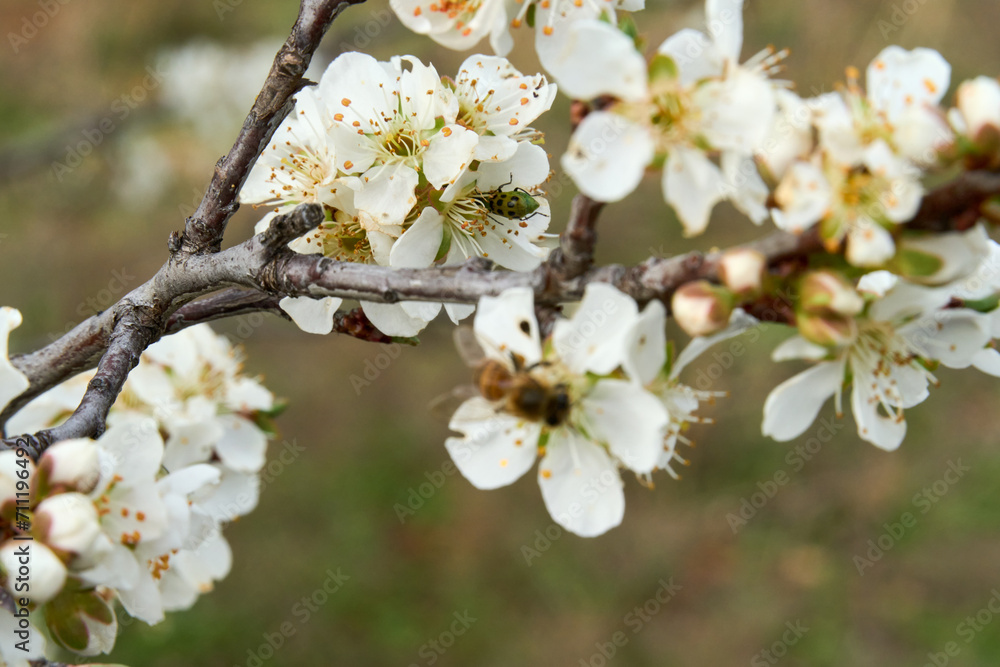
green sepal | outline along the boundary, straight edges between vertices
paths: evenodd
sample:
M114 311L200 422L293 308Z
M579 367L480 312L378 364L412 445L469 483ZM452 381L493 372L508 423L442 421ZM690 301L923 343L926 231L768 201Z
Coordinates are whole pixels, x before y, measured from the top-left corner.
M904 248L899 249L889 266L892 272L905 277L926 277L934 275L943 267L944 261L938 256L913 249Z

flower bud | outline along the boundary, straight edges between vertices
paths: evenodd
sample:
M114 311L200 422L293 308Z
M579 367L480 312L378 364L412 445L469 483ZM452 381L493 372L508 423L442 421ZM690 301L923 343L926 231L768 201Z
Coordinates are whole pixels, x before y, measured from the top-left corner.
M766 257L758 251L747 248L737 248L724 253L719 261L719 275L723 284L734 292L741 294L757 292L761 289L763 277L766 266Z
M42 604L56 596L62 588L66 579L66 568L57 555L45 545L36 541L9 540L0 547L0 566L6 575L6 588L15 598L27 597L32 603ZM16 592L15 588L20 582L22 590ZM27 590L22 588L26 582Z
M42 493L46 493L50 488L69 487L84 493L91 491L97 483L100 475L98 455L98 447L94 441L85 438L62 441L47 449L39 460L39 466L42 482L41 487Z
M35 472L35 464L26 457L19 457L14 450L0 451L0 515L8 519L13 519L16 512L17 488L17 481L30 482Z
M672 300L672 314L676 322L685 332L694 337L708 335L719 331L727 326L732 312L733 304L732 295L726 290L713 285L704 280L700 280L682 285L674 294Z
M36 508L35 519L41 538L46 544L59 551L74 554L84 554L90 549L100 532L98 514L93 503L88 497L78 493L62 493L45 499Z
M996 129L1000 129L1000 84L996 79L980 76L975 79L963 82L959 87L956 93L956 106L961 113L967 126L968 135L975 140L984 128L990 126Z
M864 306L864 301L852 284L839 274L832 271L823 270L808 273L803 277L800 287L799 307L803 312L813 314L828 314L850 316L856 315L862 311Z
M848 316L832 315L806 315L798 316L796 322L800 334L809 341L824 346L839 346L849 344L855 339L857 332L857 326L854 319Z

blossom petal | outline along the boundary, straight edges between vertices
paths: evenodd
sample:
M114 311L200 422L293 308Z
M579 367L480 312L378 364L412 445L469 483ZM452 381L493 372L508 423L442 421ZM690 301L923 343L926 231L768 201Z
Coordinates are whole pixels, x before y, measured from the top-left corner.
M323 335L331 333L333 327L334 316L343 299L335 297L325 297L317 299L307 296L300 297L283 297L279 302L279 307L292 318L293 322L304 332Z
M640 384L647 385L659 374L666 360L666 314L662 302L654 300L638 315L629 334L629 339L626 345L626 355L623 361L623 367L629 377L639 380Z
M472 163L479 140L479 134L456 124L446 126L431 138L429 146L423 155L424 176L435 188L441 189L454 182L463 171Z
M645 128L616 114L597 110L588 115L578 127L571 138L567 151L562 158L562 165L581 191L595 200L609 202L621 200L637 187L654 155L653 141Z
M476 337L490 358L508 360L511 354L516 354L529 366L541 360L542 354L537 322L534 311L534 294L529 288L515 288L506 290L497 297L485 296L480 299L473 326Z
M582 19L569 24L559 35L547 40L553 48L543 64L553 76L563 93L574 99L589 100L604 94L628 101L642 100L647 94L647 66L644 57L637 51L633 40L615 26L602 21Z
M949 87L951 68L947 61L934 49L918 48L908 51L896 45L889 45L869 65L866 75L868 97L875 108L885 113L890 122L896 121L907 108L925 105L937 105Z
M538 479L545 505L555 522L567 530L582 537L595 537L620 524L624 515L625 502L622 481L614 462L604 449L585 439L568 427L554 430L546 447L546 454L540 463Z
M843 383L845 366L842 360L831 362L822 362L783 382L770 393L765 401L762 434L780 442L787 441L799 436L812 424L825 402L840 389Z
M886 415L880 414L879 409L880 403L874 389L868 383L855 381L851 394L851 405L860 438L875 445L883 450L892 451L897 450L906 435L906 423L902 416Z
M585 289L584 296L577 310L570 319L558 319L553 330L552 340L556 351L564 363L575 372L582 373L589 371L599 374L608 374L625 361L627 339L637 319L638 308L634 300L610 285L603 283L591 283Z
M22 320L21 314L17 309L3 306L0 310L0 408L7 405L10 401L28 388L30 383L27 377L13 366L8 359L8 339L10 331L20 325Z
M415 336L427 326L428 321L410 316L399 303L391 304L360 301L362 308L369 321L380 331L388 336L401 337L410 337Z
M418 173L408 166L399 164L376 167L365 174L366 181L355 197L355 204L358 210L366 212L379 226L402 224L406 216L416 203L414 192L419 180Z
M464 434L463 438L447 438L445 446L459 470L474 487L481 489L493 489L511 484L525 474L533 465L537 455L537 445L542 423L529 421L496 411L491 403L480 397L474 397L463 403L452 417L449 427Z
M607 443L612 454L627 467L638 474L652 473L662 453L669 416L662 402L655 396L638 385L629 381L613 379L599 380L588 395L581 400L590 434L599 441Z
M710 213L715 204L725 197L725 179L720 169L709 160L705 153L700 150L683 147L675 147L671 152L664 168L662 177L665 199L675 210L685 230L685 235L690 236L702 233L708 225Z
M424 208L417 220L405 231L393 245L389 257L390 266L394 268L425 268L431 265L436 257L441 245L443 236L442 216L433 207L429 206Z

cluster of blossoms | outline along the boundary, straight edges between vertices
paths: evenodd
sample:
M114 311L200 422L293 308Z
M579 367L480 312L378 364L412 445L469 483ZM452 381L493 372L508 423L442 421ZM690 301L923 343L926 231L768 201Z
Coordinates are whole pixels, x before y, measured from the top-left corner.
M684 367L708 346L749 326L755 320L740 313L731 327L713 337L694 340L677 359L669 359L665 333L665 309L655 300L640 312L634 300L608 285L591 284L573 317L556 321L550 340L541 341L530 289L514 289L480 300L472 329L483 353L477 372L479 394L468 399L456 411L449 426L463 435L447 439L446 446L458 469L476 488L491 489L511 484L528 471L539 456L538 480L545 504L556 523L581 536L598 536L622 522L625 499L619 469L629 469L648 484L651 473L661 468L676 477L671 464L684 461L676 451L678 441L687 442L682 433L688 423L704 420L694 415L702 402L714 399L717 393L694 390L677 379Z
M764 409L763 433L781 441L798 437L812 424L823 404L833 395L838 416L842 414L841 394L845 385L851 384L851 409L861 438L887 451L898 448L906 433L904 410L928 398L928 385L938 383L932 372L938 364L951 368L973 367L1000 378L1000 355L991 345L1000 332L1000 312L997 308L997 296L1000 292L1000 245L988 239L980 226L968 232L943 235L939 245L965 247L965 252L952 251L954 263L964 262L966 270L955 282L935 287L912 284L885 270L863 275L855 286L837 272L826 270L807 273L800 281L797 321L799 333L782 343L773 353L774 360L803 359L816 362L814 366L778 386L768 397Z
M167 611L187 609L230 570L232 555L222 532L223 525L251 511L258 504L259 472L264 465L271 416L279 409L272 394L256 380L242 375L238 351L204 324L161 339L146 350L109 415L107 431L97 440L79 439L60 441L46 450L36 464L14 451L0 452L0 563L4 586L13 598L24 600L34 623L30 656L7 645L8 633L0 645L6 665L45 655L44 639L88 657L112 650L118 630L114 604L117 599L128 614L151 624L161 621ZM60 422L78 405L92 373L75 377L32 401L7 422L7 433L35 432ZM3 376L4 402L27 387L24 376L10 366ZM17 311L4 309L4 345L11 325L20 321ZM26 581L20 575L26 548L30 564ZM6 627L15 620L6 608L0 612Z
M554 64L558 62L568 28L578 21L600 19L614 21L618 10L630 12L643 10L646 0L518 0L516 4L508 0L390 0L390 4L402 23L415 32L427 35L443 46L457 50L471 49L488 35L491 47L497 55L505 56L514 48L511 28L516 29L526 25L536 29L536 49L543 67L558 77Z
M848 387L860 437L885 449L896 449L905 435L903 410L926 399L936 365L976 368L1000 376L1000 354L993 346L997 333L998 247L979 226L964 232L929 234L903 229L923 200L925 172L960 164L969 169L1000 167L1000 83L984 76L958 86L956 109L939 106L950 84L950 65L934 50L887 47L868 66L865 91L850 68L847 86L812 99L798 98L787 82L770 79L785 55L769 48L741 64L743 0L706 0L706 34L686 28L664 41L648 60L629 22L616 25L615 11L643 9L642 2L522 2L393 0L392 6L406 25L454 49L468 48L488 34L498 54L511 49L510 26L535 24L539 59L566 95L588 104L561 164L583 193L598 201L616 202L634 191L649 168L662 170L662 193L689 235L704 232L715 204L726 199L758 225L770 217L778 228L800 234L814 226L833 259L822 269L770 272L764 254L738 247L719 258L720 285L701 280L681 286L672 297L672 316L695 340L693 351L747 325L738 305L784 292L797 334L775 350L775 360L801 358L818 363L775 389L765 404L763 433L783 442L804 433L831 395L840 415L842 391ZM557 322L550 342L539 343L529 292L515 291L481 301L474 329L492 370L480 373L481 396L470 399L456 413L451 426L465 435L447 442L459 469L479 488L495 488L520 477L541 453L539 480L547 507L561 525L582 535L597 535L620 521L623 504L617 468L629 468L644 478L657 467L668 468L679 432L706 396L679 389L675 374L689 359L683 355L672 365L663 352L663 311L655 301L640 314L634 302L608 287L592 288L574 317ZM541 404L528 413L514 398L521 391ZM624 313L609 323L598 299ZM671 400L663 387L679 392Z
M549 221L549 204L538 192L551 173L540 133L529 125L552 104L557 88L540 75L524 76L504 58L478 55L467 58L454 79L442 78L434 68L412 57L397 57L386 63L353 51L339 56L326 70L317 86L298 92L294 112L276 131L241 191L240 201L275 207L257 226L257 232L267 228L273 216L306 202L323 204L328 214L325 222L289 246L301 253L318 253L337 260L404 268L421 268L482 255L511 270L532 270L549 254L544 242ZM441 309L441 304L384 304L362 303L367 317L384 333L394 336L415 336ZM329 333L339 299L286 298L281 304L301 328L314 333ZM455 322L471 313L471 307L447 305L448 314Z

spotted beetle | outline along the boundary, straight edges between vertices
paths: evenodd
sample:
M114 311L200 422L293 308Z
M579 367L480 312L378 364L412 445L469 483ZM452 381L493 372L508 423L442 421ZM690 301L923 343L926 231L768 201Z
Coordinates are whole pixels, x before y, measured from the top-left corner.
M483 200L490 212L501 217L509 219L525 219L535 214L540 205L537 199L525 190L519 187L509 191L503 191L503 187L511 184L513 179L511 174L511 180L501 185L495 192L483 196Z

